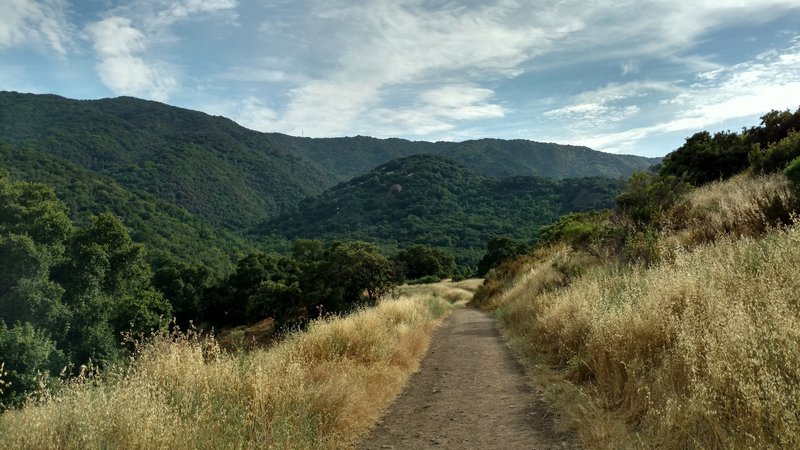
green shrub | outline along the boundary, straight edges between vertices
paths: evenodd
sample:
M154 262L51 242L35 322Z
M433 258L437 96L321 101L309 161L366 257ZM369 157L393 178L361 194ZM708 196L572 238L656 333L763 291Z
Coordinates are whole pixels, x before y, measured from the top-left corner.
M17 406L22 403L28 394L33 392L38 388L41 377L52 371L57 371L59 365L64 363L63 353L57 350L55 343L42 332L33 328L29 323L17 324L9 329L4 322L0 321L0 369L0 408Z
M792 187L796 192L800 187L800 157L795 157L788 165L784 172L788 179Z
M637 228L661 225L667 211L679 202L684 200L684 194L691 190L691 186L682 179L675 176L656 176L640 172L634 174L629 180L624 191L616 199L619 210L633 221Z
M757 144L752 151L750 159L754 170L764 173L778 172L786 169L790 162L796 158L800 157L800 132L790 132L787 137L775 143L770 145L764 150Z

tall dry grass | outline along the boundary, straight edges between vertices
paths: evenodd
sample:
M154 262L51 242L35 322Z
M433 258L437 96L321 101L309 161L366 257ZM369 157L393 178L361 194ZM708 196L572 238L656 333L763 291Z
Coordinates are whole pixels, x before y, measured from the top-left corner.
M790 222L790 213L795 205L788 181L784 175L780 173L754 176L748 173L742 173L728 180L709 183L690 192L685 202L680 203L669 213L671 224L676 230L669 234L668 241L689 248L699 244L709 243L722 236L735 237L753 237L761 235L777 225Z
M518 277L515 287L501 294L502 322L516 344L559 369L566 379L582 388L579 431L588 447L703 448L800 448L800 247L800 226L781 231L774 231L760 239L721 237L714 244L677 252L672 261L653 268L609 268L591 271L564 289L539 290L549 268L529 271ZM590 412L594 408L618 419L617 423L627 424L613 433L594 422L601 416Z
M473 296L483 283L483 279L474 278L457 281L446 280L436 283L409 285L403 285L397 288L397 294L400 296L431 296L443 298L450 303L456 305L465 305Z
M3 448L25 449L100 448L150 449L159 448L292 448L346 448L377 419L388 404L399 392L427 348L431 328L449 306L443 299L417 296L382 302L378 307L364 310L344 318L332 318L312 323L307 331L296 333L271 349L237 353L224 352L213 339L188 333L169 337L163 336L140 346L138 356L129 367L72 383L56 394L40 402L0 416L0 434Z

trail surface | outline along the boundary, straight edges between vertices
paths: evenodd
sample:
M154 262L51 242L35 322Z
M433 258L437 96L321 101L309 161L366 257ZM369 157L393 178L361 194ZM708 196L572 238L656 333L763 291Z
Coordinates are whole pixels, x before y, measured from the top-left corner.
M387 414L357 447L361 449L413 449L436 448L461 449L554 449L573 448L569 438L554 431L552 414L526 382L522 368L514 358L500 336L493 319L483 312L471 309L456 309L446 321L435 331L430 348L421 365L419 372L413 375L405 391L393 404Z

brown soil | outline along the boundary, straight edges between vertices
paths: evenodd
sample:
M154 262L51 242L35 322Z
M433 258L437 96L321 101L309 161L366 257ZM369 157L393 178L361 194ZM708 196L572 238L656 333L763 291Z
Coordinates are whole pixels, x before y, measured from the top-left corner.
M443 325L435 331L430 349L422 362L419 372L413 375L405 391L394 403L386 415L356 448L363 449L412 449L435 448L470 449L554 449L573 448L573 443L567 435L556 432L553 422L554 414L526 382L523 369L511 354L498 331L494 320L485 313L471 309L456 309Z

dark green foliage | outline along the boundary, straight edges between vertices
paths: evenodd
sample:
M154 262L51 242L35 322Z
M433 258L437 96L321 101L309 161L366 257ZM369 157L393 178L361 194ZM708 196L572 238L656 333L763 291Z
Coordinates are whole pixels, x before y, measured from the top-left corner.
M499 234L527 240L535 239L538 228L568 212L611 207L615 194L620 193L622 182L600 178L553 180L535 177L514 177L500 180L484 177L444 158L427 155L418 155L390 162L377 168L368 174L339 185L318 196L307 199L300 204L299 212L264 224L261 230L266 236L281 236L289 238L362 239L377 242L387 248L417 244L450 249L459 265L474 269L488 241Z
M770 145L763 152L760 146L754 146L751 156L751 160L754 170L765 173L783 171L788 165L792 161L800 156L800 132L796 132L792 131L783 139Z
M111 178L129 189L145 192L186 209L212 225L239 230L293 208L297 201L334 183L332 175L276 145L264 134L245 129L226 119L158 103L126 97L93 101L77 101L51 95L38 95L3 92L0 96L0 140L21 148L31 148Z
M228 326L254 322L270 316L270 312L261 307L257 308L250 306L251 298L258 294L260 303L265 304L264 291L259 292L261 285L266 282L271 282L290 286L298 281L299 269L295 261L288 257L262 253L255 253L247 256L239 261L235 271L225 280L208 294L202 306L201 315L208 321L216 325ZM248 313L261 314L256 316L249 316Z
M742 135L729 132L720 132L713 135L704 131L687 138L685 144L665 157L660 166L660 175L681 177L690 183L696 185L701 185L709 182L728 178L746 169L749 165L748 157L751 146L748 140Z
M339 313L348 312L362 305L373 305L391 289L395 278L393 265L375 245L363 242L335 242L325 247L320 241L300 240L295 243L294 258L261 253L251 254L239 261L236 271L218 286L208 291L203 303L203 316L212 324L226 326L253 323L268 317L274 318L280 326L317 317L323 313Z
M564 216L554 223L539 228L539 246L553 245L558 242L568 243L576 248L586 249L603 241L608 235L609 229L605 224L612 214L612 210L603 210L581 213L573 213Z
M373 305L391 289L394 277L393 266L389 260L381 254L380 250L375 244L364 242L352 242L346 243L334 242L326 249L322 266L325 278L341 292L341 299L337 296L331 299L330 304L323 304L328 312L346 311L362 304Z
M202 264L188 264L177 261L169 261L156 271L153 278L153 286L169 300L172 306L172 311L178 323L183 326L187 326L189 322L203 317L204 297L207 289L211 287L213 281L210 270Z
M657 176L645 173L636 173L629 180L624 190L616 199L617 207L636 224L640 226L660 225L666 211L682 199L683 195L690 190L690 186L680 178L671 175Z
M482 277L486 275L490 270L525 253L530 249L529 245L522 241L516 240L509 237L497 237L488 242L486 248L486 253L480 261L478 265L477 275Z
M87 224L90 216L111 213L121 218L123 222L134 230L132 236L135 241L145 244L148 248L148 257L152 264L159 266L171 260L178 259L193 263L202 263L211 269L213 273L224 275L233 269L232 257L255 251L254 245L228 231L215 228L192 214L174 205L146 193L128 190L109 178L81 168L68 162L31 149L22 150L0 143L0 166L6 166L15 178L47 184L55 189L60 199L72 214L72 219L79 224ZM70 220L65 213L62 222ZM28 222L23 218L19 218L24 223Z
M458 143L432 143L390 139L384 140L364 137L325 139L298 138L279 134L267 134L245 129L227 119L158 103L126 97L93 101L78 101L56 96L0 92L0 140L21 148L34 149L111 178L127 188L147 193L191 212L208 223L238 231L287 211L292 211L299 200L399 157L426 153L447 156L480 173L490 176L534 175L561 178L591 176L621 177L652 165L657 159L597 152L586 148L517 140L511 141L488 139Z
M792 132L800 132L800 107L793 113L789 110L781 111L773 110L761 117L761 125L744 130L744 133L751 144L756 144L762 149L766 149L771 145L780 141L787 137Z
M65 362L63 353L57 350L55 343L44 333L36 329L29 323L18 323L9 328L4 322L0 320L0 380L0 412L5 407L18 406L24 399L26 395L37 390L42 377L50 373L58 373Z
M165 326L170 315L170 305L150 284L150 272L142 246L133 242L123 224L114 216L106 214L92 218L87 226L75 228L68 218L68 211L50 188L36 183L13 182L4 174L0 179L0 326L0 363L4 363L12 384L0 398L0 404L16 405L24 394L35 386L36 372L55 374L68 363L82 364L91 360L100 365L119 358L121 353L122 332L145 333Z
M466 167L485 176L500 177L525 176L539 176L553 178L575 178L593 176L616 178L628 176L637 170L643 170L658 162L660 158L649 158L627 155L617 155L594 151L589 148L521 140L480 139L461 142L412 142L400 139L380 139L362 136L347 138L325 138L321 139L299 138L278 134L269 134L270 138L278 145L317 164L334 174L340 182L364 174L377 166L399 158L422 154L438 155L453 160Z
M790 162L784 171L784 173L788 179L792 188L796 190L796 191L800 189L800 157L797 157Z
M430 248L421 244L414 244L399 251L392 259L395 265L395 271L398 281L417 280L426 277L436 278L436 281L451 277L455 270L455 261L452 255L446 251L441 249Z

